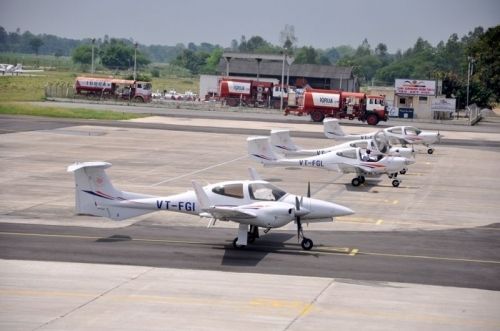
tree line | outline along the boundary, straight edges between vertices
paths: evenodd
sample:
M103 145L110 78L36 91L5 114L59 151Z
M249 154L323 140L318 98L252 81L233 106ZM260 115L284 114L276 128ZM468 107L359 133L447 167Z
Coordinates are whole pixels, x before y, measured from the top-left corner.
M206 43L185 45L181 43L174 46L154 45L148 46L136 43L131 39L116 39L105 35L104 38L75 40L44 34L35 35L28 31L22 33L18 28L15 32L8 32L0 25L0 52L47 54L57 56L69 56L87 71L91 63L93 47L95 62L109 69L125 69L133 67L135 53L139 68L148 68L154 76L159 74L153 63L169 63L171 67L176 67L194 75L202 73L215 73L223 51L272 54L282 54L286 52L295 58L294 63L303 63L346 66L351 66L363 85L393 85L396 78L424 79L438 79L443 81L443 93L448 97L457 97L460 107L464 107L469 68L473 68L470 80L470 101L483 106L499 101L500 81L500 25L486 30L479 26L460 38L456 33L434 46L422 38L418 38L413 46L404 51L399 50L393 54L389 53L387 45L379 42L373 47L366 38L356 47L345 45L323 49L306 46L298 47L293 25L286 25L280 33L280 45L274 45L258 35L247 38L243 35L239 40L233 39L228 47Z

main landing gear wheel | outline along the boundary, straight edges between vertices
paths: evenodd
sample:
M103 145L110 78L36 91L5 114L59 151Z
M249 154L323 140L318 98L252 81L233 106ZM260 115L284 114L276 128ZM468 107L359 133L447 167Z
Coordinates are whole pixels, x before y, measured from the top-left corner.
M396 179L395 178L392 182L393 187L398 187L400 185L400 181Z
M352 186L356 187L364 183L365 181L365 177L363 176L359 176L354 178L353 178L351 182Z
M304 250L310 250L312 249L314 245L312 240L308 238L303 238L301 245Z
M400 169L400 174L404 175L405 173L406 175L407 169L402 169L401 171Z
M238 245L237 243L238 237L236 237L233 241L233 247L237 249L241 249L245 247L245 245Z
M434 150L433 148L429 148L427 151L428 154L433 154Z

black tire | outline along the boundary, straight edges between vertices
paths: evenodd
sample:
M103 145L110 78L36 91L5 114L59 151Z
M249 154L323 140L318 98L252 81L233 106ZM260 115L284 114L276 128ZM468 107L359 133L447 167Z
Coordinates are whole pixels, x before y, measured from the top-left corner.
M400 169L400 174L404 175L405 173L406 175L407 170L406 169L402 169L401 171Z
M318 110L314 110L310 113L311 119L315 122L321 122L323 121L325 117L324 113Z
M392 182L393 187L398 187L400 185L400 181L396 179L395 178Z
M240 249L246 247L243 245L238 245L237 242L238 238L236 237L233 241L233 247L236 249Z
M360 179L357 177L355 178L353 178L351 182L352 186L356 187L360 185L361 183Z
M139 103L144 103L144 99L142 97L138 96L134 97L134 102Z
M367 116L367 123L370 125L377 125L379 121L378 117L374 114L371 114Z
M431 148L430 147L427 151L428 154L433 154L434 150Z
M230 98L226 100L226 104L231 107L235 107L238 106L239 100Z
M308 238L304 238L301 243L302 248L305 250L310 250L312 249L314 245L312 240Z

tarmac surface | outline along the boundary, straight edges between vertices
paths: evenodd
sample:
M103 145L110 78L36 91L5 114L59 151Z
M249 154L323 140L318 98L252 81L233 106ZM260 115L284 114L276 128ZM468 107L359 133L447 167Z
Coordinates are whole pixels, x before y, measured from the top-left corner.
M121 122L44 119L24 117L0 116L0 165L3 171L0 206L0 329L17 330L161 329L322 330L340 329L387 330L500 330L500 224L499 220L500 182L496 170L500 157L500 128L496 121L486 122L484 130L462 126L440 126L445 137L432 156L420 147L417 159L399 188L393 188L386 176L357 188L350 187L351 175L305 169L263 168L246 157L246 136L265 133L271 128L290 127L296 143L308 148L329 146L336 142L322 137L322 126L306 122L229 118L197 118L191 111L189 116L164 116ZM313 196L350 207L357 213L328 223L305 226L305 233L316 242L312 252L303 252L297 243L294 224L270 232L245 250L234 250L230 244L237 232L235 224L220 222L210 230L200 218L173 213L156 213L121 222L74 214L73 176L64 170L71 162L103 160L113 163L108 173L116 187L127 191L164 195L190 189L190 181L211 182L247 178L247 167L255 167L262 177L293 193L306 192L307 182L311 182ZM345 130L354 133L372 131L374 127L349 125Z

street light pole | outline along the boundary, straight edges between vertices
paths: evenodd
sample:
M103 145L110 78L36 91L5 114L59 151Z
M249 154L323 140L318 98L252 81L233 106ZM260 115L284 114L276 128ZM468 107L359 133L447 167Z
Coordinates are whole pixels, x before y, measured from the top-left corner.
M280 111L284 110L283 109L283 95L284 77L284 73L285 61L287 54L287 49L285 48L284 50L282 64L281 82L281 86L280 101Z
M470 56L468 56L468 70L467 81L466 100L466 107L470 106L469 105L469 95L470 77L473 72L473 67L474 59Z
M133 76L133 80L136 81L136 75L137 63L136 58L137 60L137 48L138 44L137 41L134 45L134 67Z

